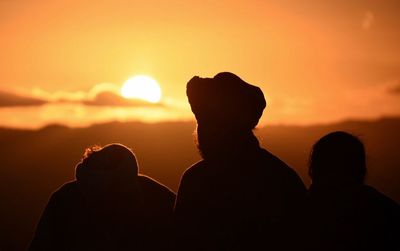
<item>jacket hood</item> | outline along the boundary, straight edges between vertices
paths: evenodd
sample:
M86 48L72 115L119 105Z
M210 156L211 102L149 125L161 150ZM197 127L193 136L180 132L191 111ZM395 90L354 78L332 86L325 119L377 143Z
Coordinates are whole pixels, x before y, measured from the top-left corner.
M75 173L78 183L92 187L114 187L135 182L138 174L138 165L135 156L131 150L124 146L119 144L110 144L98 150L93 151L79 163L77 164Z

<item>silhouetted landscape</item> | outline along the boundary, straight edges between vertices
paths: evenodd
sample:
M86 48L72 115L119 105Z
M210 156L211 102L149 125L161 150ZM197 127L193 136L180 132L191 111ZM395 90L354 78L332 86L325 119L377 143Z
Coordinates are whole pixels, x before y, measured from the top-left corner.
M0 150L1 167L0 184L2 205L1 209L0 242L0 250L21 250L26 247L32 237L38 219L51 193L67 181L74 179L75 165L80 159L85 148L96 144L103 145L114 142L118 142L131 147L139 162L139 171L156 179L176 191L183 171L200 159L193 140L194 122L173 122L154 124L148 124L132 122L126 123L113 122L105 124L94 125L87 128L70 128L58 125L53 125L37 130L0 129ZM385 118L374 121L349 121L327 125L303 126L268 126L255 130L263 146L282 159L299 173L305 183L309 185L307 170L308 157L312 144L319 138L328 132L338 130L344 130L359 136L365 144L367 152L368 169L367 182L400 203L400 179L398 151L400 147L400 118Z

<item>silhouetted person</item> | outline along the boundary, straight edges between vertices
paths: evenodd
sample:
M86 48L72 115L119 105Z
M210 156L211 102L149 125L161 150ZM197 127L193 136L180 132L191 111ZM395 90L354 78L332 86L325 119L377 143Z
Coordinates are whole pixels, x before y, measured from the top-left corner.
M296 173L283 162L266 150L261 148L257 139L252 131L258 123L266 104L262 91L258 88L245 82L233 73L218 73L214 78L204 78L194 77L187 83L187 97L197 121L197 144L203 159L185 171L180 184L175 207L175 213L179 235L178 243L184 250L253 250L264 247L273 250L282 250L288 243L292 242L291 233L295 228L294 222L298 216L297 212L301 201L306 195L306 190L301 180Z
M132 151L120 144L113 144L100 148L91 148L87 149L83 159L76 167L76 180L64 185L52 195L44 211L29 250L156 250L167 249L172 243L168 235L171 231L172 216L175 194L159 183L145 176L138 175L138 168L136 159Z
M310 167L309 172L312 179L312 184L309 190L309 199L308 212L310 221L307 225L309 226L308 238L310 250L400 250L400 208L398 204L373 188L363 183L366 173L366 161L363 143L356 137L345 132L338 131L329 134L321 138L313 147L310 157Z

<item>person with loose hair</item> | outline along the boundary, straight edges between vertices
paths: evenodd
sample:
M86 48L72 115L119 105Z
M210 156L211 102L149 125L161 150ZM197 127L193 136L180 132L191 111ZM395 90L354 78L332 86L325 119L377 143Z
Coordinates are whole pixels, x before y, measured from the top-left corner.
M312 184L309 190L309 196L307 224L309 231L307 231L309 243L309 250L400 250L399 242L400 234L400 208L398 204L372 187L365 184L365 179L367 172L366 155L363 143L355 136L343 131L337 131L325 135L315 143L310 154L309 173L312 180Z
M171 241L168 234L171 230L173 207L175 199L175 194L165 186L146 176L138 174L138 166L135 155L130 149L120 144L111 144L104 147L93 147L86 149L82 160L76 165L76 180L65 184L52 195L38 223L35 235L28 250L34 251L38 250L160 250L170 247Z
M175 217L179 234L177 242L182 250L290 250L289 246L295 243L293 233L297 229L296 219L300 217L299 209L306 194L306 188L296 172L274 155L261 147L253 132L266 106L266 102L261 89L245 82L233 73L223 72L212 78L193 77L187 84L187 94L190 105L197 121L197 140L198 148L203 159L186 170L181 179L175 207Z

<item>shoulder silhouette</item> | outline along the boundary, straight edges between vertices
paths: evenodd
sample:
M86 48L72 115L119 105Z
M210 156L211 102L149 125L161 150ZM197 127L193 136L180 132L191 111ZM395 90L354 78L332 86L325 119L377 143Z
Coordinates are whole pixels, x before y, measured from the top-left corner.
M364 145L357 137L345 132L338 131L328 134L314 144L310 157L310 167L309 172L312 179L312 184L309 191L309 199L308 210L310 222L309 227L310 245L313 250L399 250L400 224L400 208L398 204L375 189L365 184L364 180L367 172Z
M258 123L266 104L262 91L258 87L248 84L232 73L219 73L213 78L204 78L194 77L187 83L187 94L191 108L197 120L197 141L199 150L203 160L195 164L186 171L181 180L175 207L175 215L178 226L178 242L184 250L251 250L262 248L271 248L271 250L283 250L284 239L290 239L290 232L295 228L298 209L302 200L305 196L306 190L301 180L296 173L278 158L259 146L259 142L252 131Z
M171 240L165 233L169 233L172 222L172 216L175 194L166 187L146 176L138 175L138 166L135 156L131 150L120 144L111 144L102 148L96 147L87 149L83 158L76 168L76 180L64 185L52 195L42 215L37 227L35 235L28 250L132 250L136 249L145 250L157 250L170 244Z

